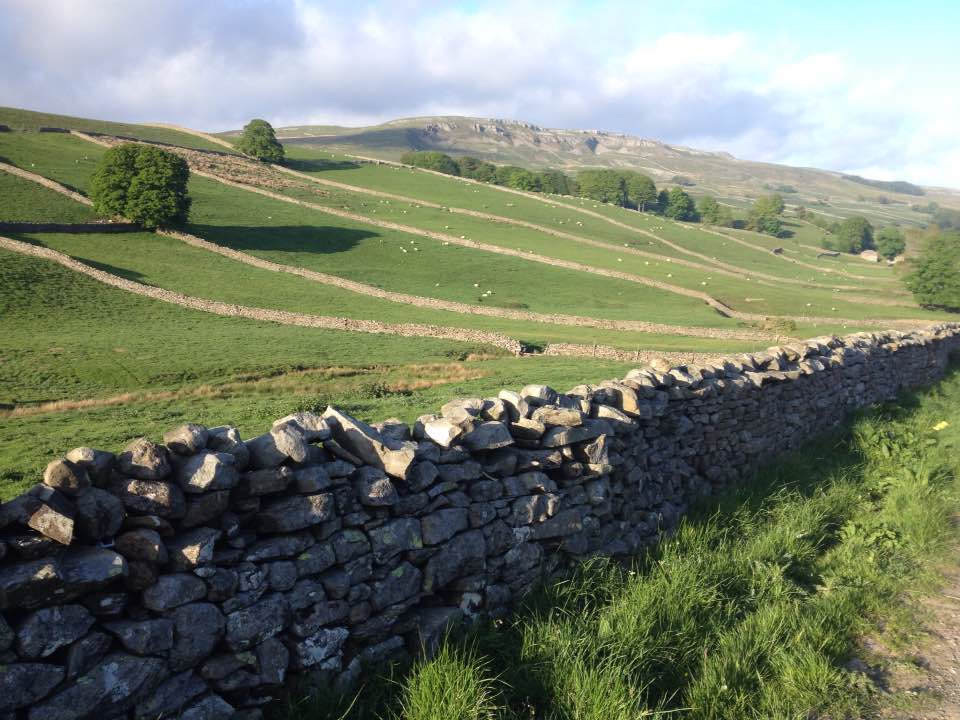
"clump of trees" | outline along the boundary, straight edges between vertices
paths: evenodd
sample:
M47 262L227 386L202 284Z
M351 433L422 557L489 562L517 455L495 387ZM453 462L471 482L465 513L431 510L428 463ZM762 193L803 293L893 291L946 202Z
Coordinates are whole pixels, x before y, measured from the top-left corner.
M104 154L91 180L90 195L96 212L105 216L122 217L151 229L161 226L186 222L191 204L187 191L189 168L185 160L171 152L155 146L125 143L109 149Z
M899 229L892 226L888 226L883 228L876 233L874 240L877 252L883 257L890 260L903 253L906 247L905 238Z
M672 187L667 193L661 205L663 215L674 220L683 221L696 221L699 219L696 206L691 196L679 187Z
M831 227L831 234L824 238L822 242L823 246L833 251L856 254L869 249L874 249L874 240L873 227L867 219L861 216L855 216L845 219Z
M442 152L436 151L411 151L403 154L400 159L402 163L447 174L481 181L525 191L572 195L577 195L578 188L575 180L563 173L555 170L531 171L524 168L508 165L499 166L470 156L464 156L456 159Z
M747 225L748 229L778 237L783 231L781 217L785 208L785 204L781 195L777 193L760 197L755 201L748 214Z
M281 143L277 140L274 129L267 121L260 119L253 119L244 126L240 139L236 144L237 150L248 156L264 162L279 163L284 160L284 149Z
M697 210L702 222L712 225L723 227L732 227L734 223L734 219L731 211L729 208L718 203L716 199L711 196L704 196L697 202Z
M626 170L604 169L600 170L584 170L577 174L580 196L598 201L640 210L657 212L661 210L658 191L652 179L642 173Z
M911 291L919 304L928 308L941 309L953 312L960 312L960 232L950 231L935 233L926 240L917 258L912 260L913 269L905 278L906 285Z

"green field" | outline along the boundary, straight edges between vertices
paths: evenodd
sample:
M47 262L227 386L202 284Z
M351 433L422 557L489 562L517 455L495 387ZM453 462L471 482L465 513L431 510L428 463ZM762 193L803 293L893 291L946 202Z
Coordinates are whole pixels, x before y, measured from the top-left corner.
M480 330L504 334L536 349L554 343L613 347L622 351L723 354L756 350L775 342L775 334L757 324L722 316L700 299L591 271L616 271L708 294L743 312L793 319L805 316L837 317L836 321L799 322L789 333L799 337L861 329L865 320L946 317L911 306L895 272L854 258L816 261L817 230L797 223L797 238L780 241L742 232L748 247L692 226L575 198L531 197L405 168L358 162L300 146L290 146L289 167L356 188L338 189L289 176L284 196L318 205L313 209L193 175L189 188L193 203L187 232L253 256L407 295L492 309L493 315L480 315L396 302L290 274L269 271L154 233L31 233L13 238L47 247L120 277L199 298L273 310L392 323L421 323L459 331ZM212 315L137 296L96 282L50 262L1 251L0 270L0 494L8 496L31 483L49 458L82 442L119 450L133 430L155 434L182 421L233 422L250 435L293 407L335 401L371 422L393 414L409 421L457 394L489 394L530 381L544 381L562 388L621 375L631 364L584 357L506 356L480 343L314 329ZM0 133L0 159L85 193L103 148L67 134L36 132L39 126L69 127L203 149L222 149L203 139L176 131L0 109L0 121L15 130ZM30 181L0 172L0 221L84 222L95 218L90 208ZM465 247L416 234L424 230L522 252L522 257L506 256L481 247ZM800 268L768 252L779 241L788 256L848 272L843 276ZM604 321L653 323L668 327L656 332L602 328ZM585 325L538 321L531 313L579 316ZM450 211L453 207L503 217L501 222ZM530 223L576 236L566 239L518 223ZM380 199L369 190L408 196L412 201ZM349 220L324 211L346 209L361 217ZM579 263L584 269L555 267L551 260ZM500 309L522 313L522 320L502 317ZM898 305L870 303L872 298L897 299ZM381 220L403 225L401 230L379 227Z

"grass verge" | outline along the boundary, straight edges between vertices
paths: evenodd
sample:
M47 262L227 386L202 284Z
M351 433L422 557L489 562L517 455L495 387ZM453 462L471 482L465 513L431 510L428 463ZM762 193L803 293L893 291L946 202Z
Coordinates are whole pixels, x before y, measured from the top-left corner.
M902 596L928 581L957 538L950 521L960 504L957 446L960 441L960 373L956 369L938 386L861 414L844 428L763 469L749 482L706 501L648 555L626 565L604 560L589 561L568 579L540 590L509 620L480 624L465 638L448 641L433 659L373 680L354 697L291 702L278 713L284 718L517 718L622 720L641 718L864 718L876 701L867 676L843 669L859 636L886 618L903 612Z

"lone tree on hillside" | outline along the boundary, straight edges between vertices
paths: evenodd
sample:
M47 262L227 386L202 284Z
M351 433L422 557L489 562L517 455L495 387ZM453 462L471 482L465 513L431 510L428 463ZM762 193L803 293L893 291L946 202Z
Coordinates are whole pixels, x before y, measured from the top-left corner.
M779 236L782 230L782 224L780 219L785 207L782 196L777 194L760 197L756 200L750 210L748 216L747 227L752 230L775 236Z
M90 193L97 213L107 216L119 216L140 224L147 228L186 222L191 202L187 192L189 169L185 160L176 154L153 146L125 143L109 149L102 158L92 178Z
M282 145L276 138L274 129L267 121L260 119L254 119L245 125L240 139L236 145L237 150L246 155L264 162L277 163L282 162L284 158L284 149Z
M925 307L942 309L954 312L960 312L960 232L951 231L936 234L929 238L924 245L918 257L912 261L913 270L905 279L907 286L914 295L918 303Z

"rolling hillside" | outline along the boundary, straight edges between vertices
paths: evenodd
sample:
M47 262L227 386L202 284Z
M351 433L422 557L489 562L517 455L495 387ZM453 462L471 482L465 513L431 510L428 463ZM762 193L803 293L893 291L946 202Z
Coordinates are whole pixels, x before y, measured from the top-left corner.
M610 167L636 169L650 175L660 185L674 182L676 177L692 184L691 193L716 195L735 207L742 207L758 195L775 191L783 192L789 205L804 205L824 215L842 217L860 213L882 222L925 223L929 217L911 210L910 206L933 201L945 206L960 207L960 190L915 186L911 193L897 192L874 185L871 181L838 172L741 160L727 153L705 151L619 133L596 130L568 130L550 129L519 121L449 116L398 119L381 125L356 128L333 126L294 126L277 130L284 143L324 147L350 153L394 160L407 150L438 150L456 155L471 155L497 163L571 171L589 167Z
M0 190L0 222L87 223L98 221L86 197L92 174L106 147L127 139L160 143L189 161L193 204L189 223L173 232L31 231L22 227L0 232L0 492L5 497L31 482L50 455L77 438L113 449L126 441L127 427L162 428L183 420L234 423L246 432L291 409L335 402L369 420L392 414L410 421L451 393L481 395L535 378L562 387L622 371L657 356L702 363L719 354L752 351L792 338L940 321L947 316L918 309L902 287L895 269L851 257L817 258L818 229L797 224L794 238L778 241L758 234L686 224L577 198L524 193L383 162L366 162L303 143L289 143L284 166L269 166L239 157L220 139L185 129L121 124L0 109Z

